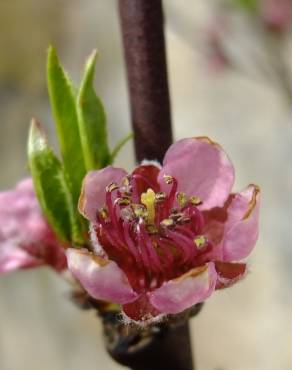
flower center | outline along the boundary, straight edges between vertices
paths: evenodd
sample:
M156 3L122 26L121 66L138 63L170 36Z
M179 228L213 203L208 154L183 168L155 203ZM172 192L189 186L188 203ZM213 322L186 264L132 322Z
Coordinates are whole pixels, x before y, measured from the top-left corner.
M157 288L165 281L176 277L193 267L202 263L202 259L210 250L211 244L202 233L204 224L202 212L197 207L201 202L197 196L189 197L185 194L177 191L177 180L171 176L165 176L164 180L169 186L167 192L157 191L157 187L152 184L148 179L142 176L133 175L125 178L121 187L114 183L106 187L106 203L97 213L96 233L99 241L110 258L116 261L119 266L124 270L131 284L136 291L140 292Z

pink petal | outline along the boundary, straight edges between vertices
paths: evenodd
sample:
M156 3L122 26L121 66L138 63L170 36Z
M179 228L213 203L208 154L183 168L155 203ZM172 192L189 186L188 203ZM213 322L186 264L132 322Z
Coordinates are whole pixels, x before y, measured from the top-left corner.
M292 16L292 7L291 0L263 0L261 6L261 15L266 25L273 30L282 32L290 24Z
M59 271L66 267L66 261L64 251L64 245L59 242L52 230L43 216L37 199L35 195L32 179L28 178L19 182L15 188L11 190L0 192L0 273L6 272L14 269L32 267L42 265L49 265Z
M34 188L32 178L29 178L29 177L22 180L17 184L16 189L17 190L22 191L24 193L29 193L34 195Z
M42 262L36 258L35 258L22 249L15 246L11 245L11 240L9 243L5 242L0 242L0 274L5 273L16 270L21 268L25 268L38 266L42 264Z
M236 194L233 198L227 210L228 216L225 226L225 230L221 244L223 260L226 261L235 261L240 260L248 256L254 247L258 238L259 226L259 215L260 191L258 187L254 185L250 185L240 193Z
M33 241L37 241L41 239L44 234L46 234L49 228L42 215L38 202L34 193L33 185L31 179L25 179L18 184L15 189L5 191L0 193L0 236L2 240L10 240L8 239L18 240L20 244L29 244Z
M174 314L181 312L194 305L205 300L211 295L215 288L217 275L215 270L214 263L210 262L204 266L195 268L178 278L169 281L165 283L159 288L152 292L148 293L148 297L151 304L159 311L163 313Z
M92 297L96 299L114 302L120 304L125 304L136 300L139 296L132 288L129 283L128 279L124 273L114 261L107 260L89 253L87 250L79 250L71 248L67 249L67 256L68 268L72 273L80 282L84 288Z
M199 196L204 203L200 206L200 210L206 210L215 207L223 206L229 195L234 182L234 169L229 159L226 154L220 146L204 136L198 138L184 139L177 142L170 147L165 156L162 169L158 180L163 190L167 191L169 185L166 185L163 179L163 175L172 175L178 182L178 191L184 192L189 196Z
M83 180L83 184L78 207L80 212L88 219L93 222L95 222L96 215L96 211L105 204L106 185L107 186L114 182L121 186L122 179L128 174L123 169L110 166L97 171L90 171Z
M246 264L244 263L233 263L216 261L215 266L217 274L218 280L217 278L216 289L220 289L228 287L232 285L243 278L246 274Z

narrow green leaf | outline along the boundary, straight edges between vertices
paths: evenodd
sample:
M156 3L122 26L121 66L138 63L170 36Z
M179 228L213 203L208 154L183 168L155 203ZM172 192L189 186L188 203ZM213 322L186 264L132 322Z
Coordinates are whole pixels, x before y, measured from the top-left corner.
M233 3L233 5L243 8L245 10L253 13L257 11L258 7L258 0L231 0L231 3Z
M52 227L61 240L70 241L80 244L82 243L82 230L79 217L77 213L61 163L48 145L45 135L39 123L32 119L28 141L28 152L29 164L37 196L45 216Z
M110 164L111 162L112 164L114 160L117 155L122 148L127 142L133 138L133 134L132 132L118 142L114 148L111 154Z
M82 180L84 177L86 172L79 131L76 107L75 98L71 82L61 66L54 48L50 47L48 52L47 65L47 75L48 89L54 118L64 166L66 172L73 197L74 203L77 207L77 204L81 188Z
M110 154L107 141L106 118L104 109L101 101L95 93L93 83L94 79L95 65L98 52L94 51L87 60L83 77L77 99L77 108L79 124L79 128L85 163L87 171L89 170L101 168L109 164L110 158Z

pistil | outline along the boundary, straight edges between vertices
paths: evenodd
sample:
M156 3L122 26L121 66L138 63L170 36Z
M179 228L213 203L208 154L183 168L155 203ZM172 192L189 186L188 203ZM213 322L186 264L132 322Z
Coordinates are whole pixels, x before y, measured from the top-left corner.
M147 218L148 224L154 224L155 214L155 202L156 198L155 193L152 189L149 188L146 193L142 193L141 198L141 203L145 205L148 213Z

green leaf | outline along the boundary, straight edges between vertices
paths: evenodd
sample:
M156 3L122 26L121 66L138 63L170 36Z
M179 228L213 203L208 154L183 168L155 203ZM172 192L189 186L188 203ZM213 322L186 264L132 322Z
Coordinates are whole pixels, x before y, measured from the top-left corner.
M77 108L79 124L79 128L85 163L87 171L101 168L109 164L110 160L110 154L107 139L106 118L104 108L101 101L95 93L93 84L94 80L95 65L97 56L97 51L93 51L86 63L84 74L78 95L77 102Z
M234 5L242 8L253 13L257 11L258 9L258 0L231 0L231 3Z
M75 205L77 206L77 204L81 188L82 181L86 172L82 149L79 131L78 122L75 99L72 83L67 76L61 66L54 48L50 47L48 52L47 65L47 75L48 89L60 147L64 168L68 177L70 187Z
M83 242L81 220L77 212L68 184L67 180L60 162L48 145L45 135L39 123L32 119L28 141L28 152L29 164L37 196L45 216L52 227L61 240L73 242L79 244Z
M111 154L110 163L113 163L114 160L117 155L122 148L127 142L133 138L133 134L132 132L118 142L114 148Z

